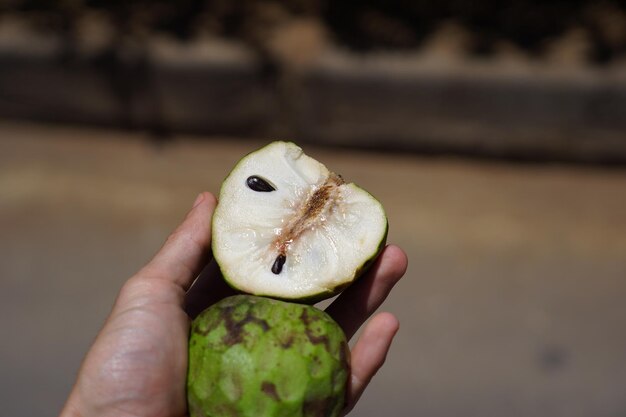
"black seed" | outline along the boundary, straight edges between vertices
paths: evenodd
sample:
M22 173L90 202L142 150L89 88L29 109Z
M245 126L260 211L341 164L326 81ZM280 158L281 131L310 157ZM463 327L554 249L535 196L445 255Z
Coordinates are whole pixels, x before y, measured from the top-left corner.
M286 260L286 256L282 254L278 255L271 269L274 274L280 274L282 270L284 264Z
M275 191L275 188L262 178L258 176L249 176L246 181L247 186L254 191L261 192L268 192Z

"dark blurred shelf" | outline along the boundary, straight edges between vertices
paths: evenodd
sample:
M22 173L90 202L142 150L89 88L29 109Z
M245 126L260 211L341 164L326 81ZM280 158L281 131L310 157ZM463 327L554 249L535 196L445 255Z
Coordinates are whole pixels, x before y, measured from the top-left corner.
M605 67L542 65L536 63L499 61L473 61L437 56L377 54L356 55L335 50L324 52L307 69L292 73L268 72L251 51L239 44L222 42L185 44L173 42L155 41L138 48L132 47L111 52L68 52L52 41L46 49L0 43L0 117L66 123L81 123L149 130L157 133L184 132L282 137L334 145L435 153L454 153L520 159L626 163L626 67L622 64Z

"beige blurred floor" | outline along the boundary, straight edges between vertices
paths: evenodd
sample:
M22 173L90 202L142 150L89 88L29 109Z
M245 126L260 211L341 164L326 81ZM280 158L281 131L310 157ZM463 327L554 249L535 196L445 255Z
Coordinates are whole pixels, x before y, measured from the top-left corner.
M401 330L386 365L369 388L353 416L618 416L626 413L626 171L556 166L525 166L329 150L308 147L304 150L375 194L387 208L391 226L389 240L404 246L410 257L410 270L383 308L399 315ZM148 259L185 213L199 190L218 191L221 180L241 156L261 145L261 141L180 138L164 147L155 147L141 135L107 131L4 123L0 123L0 326L2 330L0 372L2 416L25 417L56 415L69 389L82 356L97 331L123 281Z

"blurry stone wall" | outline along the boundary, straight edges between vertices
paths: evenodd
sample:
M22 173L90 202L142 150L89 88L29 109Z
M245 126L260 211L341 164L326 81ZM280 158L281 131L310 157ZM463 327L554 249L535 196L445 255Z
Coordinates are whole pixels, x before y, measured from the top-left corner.
M427 1L371 0L360 2L284 1L79 1L11 0L0 5L0 117L69 123L86 123L149 131L155 138L166 139L173 131L281 137L329 144L440 153L458 153L521 159L539 159L621 163L626 160L626 5L616 1Z

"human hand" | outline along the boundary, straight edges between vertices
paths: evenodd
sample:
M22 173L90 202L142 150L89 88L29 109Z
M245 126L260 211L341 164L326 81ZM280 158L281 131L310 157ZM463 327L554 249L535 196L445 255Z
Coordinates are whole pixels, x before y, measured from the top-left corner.
M215 197L209 193L201 193L182 224L172 233L152 260L124 284L110 314L81 365L76 382L61 413L61 417L178 417L188 415L186 401L187 346L190 318L220 299L233 293L220 277L215 262L210 262L211 219L216 203ZM387 246L368 273L340 295L326 310L341 326L349 339L384 300L393 286L403 275L407 266L407 257L397 246ZM399 325L397 319L389 313L379 313L367 324L352 351L352 370L347 397L346 412L351 410L373 376L382 365Z

